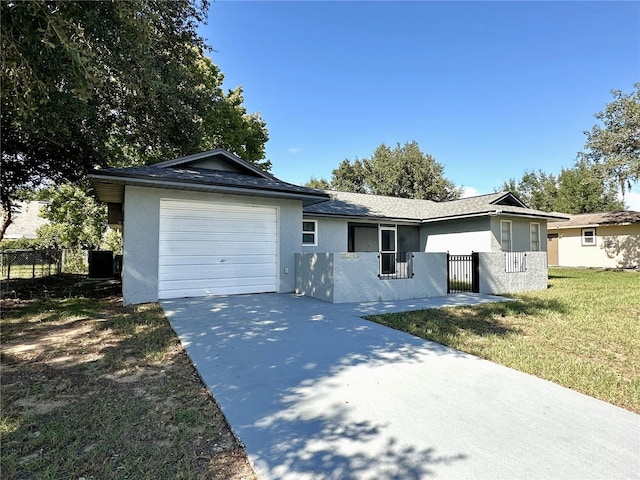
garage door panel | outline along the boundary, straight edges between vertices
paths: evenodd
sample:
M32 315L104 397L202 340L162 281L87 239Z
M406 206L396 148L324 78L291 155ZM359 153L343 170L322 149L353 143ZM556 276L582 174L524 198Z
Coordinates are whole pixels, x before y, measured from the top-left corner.
M230 287L222 286L214 289L201 288L174 290L164 290L165 294L165 299L185 297L201 297L211 295L236 295L241 294L264 293L273 292L267 285L263 290L258 289L254 286L238 286Z
M212 279L226 281L230 279L234 279L257 278L272 277L275 263L253 264L250 270L242 265L229 265L229 264L209 266L205 265L192 265L190 268L190 280L208 280ZM170 267L164 267L160 272L163 281L177 281L184 280L184 276L179 269L175 269Z
M160 253L160 257L171 256L180 257L186 253L205 256L209 255L213 253L220 256L236 256L245 255L249 256L258 255L276 255L276 250L272 243L262 242L240 241L233 243L230 241L226 243L218 242L190 242L192 241L176 242L165 242L162 247Z
M257 235L249 233L239 232L235 234L229 233L220 234L222 233L209 234L185 232L182 235L188 235L188 239L182 238L181 240L178 234L162 235L161 240L163 246L176 245L188 245L188 247L201 251L206 251L211 248L212 243L220 245L227 243L241 243L249 245L269 244L273 249L277 236L274 234L269 234Z
M209 202L162 199L160 206L158 293L159 299L217 294L254 293L277 291L277 208L267 206L251 206L239 204L220 204Z
M211 295L222 289L228 289L224 291L229 293L229 289L235 288L242 289L242 293L260 293L269 292L275 277L270 277L240 278L232 287L227 284L226 279L214 278L209 279L205 287L200 279L190 280L178 280L161 282L160 286L163 291L172 292L176 293L187 290L206 292L199 295ZM254 290L251 292L246 290Z
M165 230L161 232L163 238L166 239L180 238L180 234L215 235L231 235L239 233L249 235L255 235L258 231L260 235L276 235L277 231L276 225L265 225L257 222L249 224L240 220L233 220L229 219L225 224L218 225L214 224L206 224L203 222L198 226L195 227L176 224L171 225L172 230Z
M274 263L273 255L268 253L260 255L237 255L233 256L229 255L209 255L195 256L189 255L175 256L164 256L160 257L159 267L178 265L218 265L221 263L230 263L236 265L244 265L261 264L265 263L272 264Z
M273 234L276 233L277 224L275 222L260 220L249 221L235 218L228 218L223 221L221 220L217 221L210 219L203 218L197 220L193 219L189 221L176 221L172 222L172 226L175 230L163 232L163 235L167 235L171 236L182 232L201 233L254 233L256 229Z

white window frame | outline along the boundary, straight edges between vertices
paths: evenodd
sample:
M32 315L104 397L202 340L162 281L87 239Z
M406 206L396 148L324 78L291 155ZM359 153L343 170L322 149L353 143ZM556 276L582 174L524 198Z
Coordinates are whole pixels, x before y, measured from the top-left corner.
M500 223L500 228L501 232L500 237L500 243L502 251L509 251L513 251L513 244L512 225L512 221L510 220L501 220ZM508 224L509 226L509 249L505 250L504 245L503 224Z
M302 246L318 246L318 220L311 220L303 219L302 232ZM304 223L314 223L314 231L304 231ZM313 243L306 243L303 236L313 234Z
M530 222L530 250L533 251L541 251L540 228L540 223L538 222ZM537 229L535 233L537 237L537 239L534 238L534 233L533 229L534 225L538 228ZM534 242L537 242L537 248L534 248Z
M596 238L596 229L597 228L594 227L590 228L583 228L581 231L581 245L584 246L596 246L597 241ZM591 232L592 234L593 235L589 236L584 235L588 232ZM591 241L587 241L588 238Z

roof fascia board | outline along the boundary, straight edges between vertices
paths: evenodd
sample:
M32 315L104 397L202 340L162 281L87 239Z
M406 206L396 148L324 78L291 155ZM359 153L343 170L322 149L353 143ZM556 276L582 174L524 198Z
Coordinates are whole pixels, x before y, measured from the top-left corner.
M492 211L488 211L486 212L470 214L463 214L448 216L430 218L422 219L420 223L431 223L449 220L461 219L478 217L485 216L495 216L499 214Z
M398 218L392 217L370 216L343 215L337 214L308 212L303 212L303 218L314 218L318 217L325 218L337 218L356 221L368 221L373 223L380 222L387 223L410 224L418 225L422 223L420 219Z
M570 225L548 226L548 229L568 229L589 228L604 227L627 226L634 225L635 223L626 222L624 223L616 223L604 224L600 223L588 224Z
M423 219L421 223L431 223L448 220L462 219L486 216L513 216L526 218L543 219L559 221L568 220L563 217L553 216L545 214L521 213L504 211L500 210L496 210L494 211L479 212L477 213L456 215Z
M569 219L568 217L556 216L544 213L539 214L533 213L523 213L503 211L499 215L506 216L513 216L525 218L544 219L551 221L568 221Z
M178 189L243 195L272 197L290 199L300 199L307 205L323 202L328 200L328 196L322 195L315 195L275 190L217 185L213 185L183 182L169 182L150 179L138 178L134 179L115 176L98 175L90 174L88 178L99 180L105 180L112 184L173 189Z

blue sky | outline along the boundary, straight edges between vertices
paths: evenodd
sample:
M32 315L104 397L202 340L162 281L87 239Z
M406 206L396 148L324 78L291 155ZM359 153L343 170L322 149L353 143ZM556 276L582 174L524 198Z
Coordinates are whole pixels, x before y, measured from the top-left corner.
M390 145L414 140L445 167L445 177L475 193L489 193L511 177L520 178L526 169L558 174L562 167L571 167L585 142L584 132L597 122L593 116L611 100L611 88L631 92L634 82L640 81L640 2L402 2L218 1L211 4L208 24L200 31L215 50L209 55L225 74L225 88L243 85L247 110L260 112L268 127L267 156L277 177L292 183L304 183L313 176L327 178L343 159L367 158L381 142ZM626 199L635 209L636 196Z

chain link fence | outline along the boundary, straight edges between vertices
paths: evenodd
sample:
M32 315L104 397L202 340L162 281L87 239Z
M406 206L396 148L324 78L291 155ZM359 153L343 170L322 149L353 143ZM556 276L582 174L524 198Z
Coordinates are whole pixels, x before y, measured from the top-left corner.
M23 250L10 250L0 251L0 281L8 281L14 279L31 279L58 274L62 272L64 254L62 250L48 249L27 249Z

